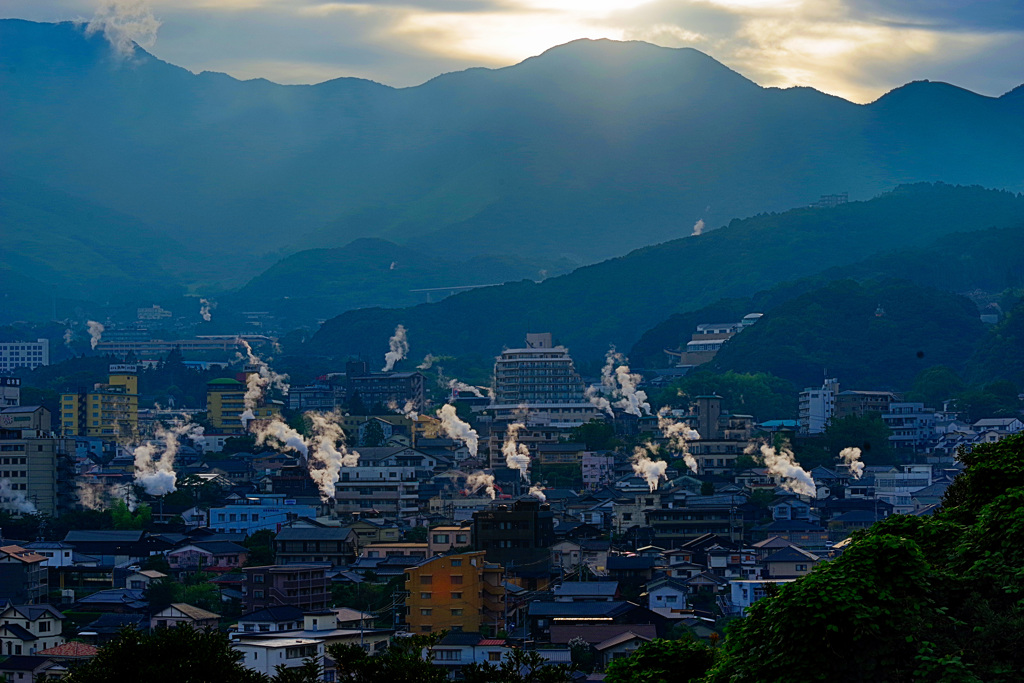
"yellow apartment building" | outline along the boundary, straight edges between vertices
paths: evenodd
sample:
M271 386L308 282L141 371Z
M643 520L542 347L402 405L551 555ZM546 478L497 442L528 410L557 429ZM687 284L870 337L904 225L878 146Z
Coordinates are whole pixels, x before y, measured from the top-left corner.
M418 566L406 569L406 603L408 629L414 633L425 633L446 630L452 631L479 632L485 625L497 630L504 629L504 600L503 571L500 565L486 563L483 551L436 557Z

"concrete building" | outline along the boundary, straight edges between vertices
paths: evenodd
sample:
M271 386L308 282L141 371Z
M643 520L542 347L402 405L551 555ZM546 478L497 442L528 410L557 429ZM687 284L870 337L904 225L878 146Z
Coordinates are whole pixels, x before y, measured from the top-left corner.
M243 428L240 417L245 410L245 402L246 384L238 379L228 378L221 378L210 381L207 385L207 413L208 419L215 429L233 432L242 432ZM280 414L281 404L271 401L265 401L253 409L253 414L257 420L268 420ZM247 369L247 373L252 371Z
M564 346L554 346L551 333L527 334L525 347L505 350L494 362L494 400L489 407L497 421L514 421L525 407L528 411L530 420L537 423L572 426L582 424L602 415L584 396L584 382L575 369L573 360Z
M0 546L0 599L19 604L35 604L45 602L48 594L48 574L45 564L46 558L39 554L16 545Z
M348 527L309 527L291 526L278 532L274 540L275 558L277 563L281 565L313 563L328 563L334 566L344 565L353 561L356 557L359 539L355 531Z
M244 608L248 612L275 606L289 605L304 610L316 610L326 608L330 602L329 582L325 575L332 565L326 564L308 564L278 565L243 568L245 582L242 587Z
M280 638L248 639L233 643L232 647L242 654L241 664L249 669L263 674L268 677L276 676L278 666L290 669L301 667L306 659L315 659L322 662L325 652L325 644L317 639L289 637Z
M359 361L346 363L346 391L350 403L358 397L367 410L371 410L375 407L387 408L390 403L395 403L399 406L403 406L410 401L416 411L422 410L425 404L424 375L418 372L404 372L370 373L367 362Z
M513 581L520 581L523 587L541 587L547 583L551 562L550 548L555 542L552 512L549 505L532 500L516 500L511 506L500 505L476 513L473 517L473 539L475 549L485 551L488 561L502 565Z
M0 377L0 409L9 407L20 406L20 394L21 378L15 377Z
M414 633L445 631L479 632L483 625L492 626L495 631L504 628L504 598L503 573L500 565L485 562L485 552L471 552L462 554L443 556L428 560L418 566L406 569L406 618L409 630Z
M209 528L222 533L242 533L248 535L261 530L277 531L286 522L301 518L315 518L318 512L313 506L297 504L296 499L290 498L283 494L249 494L245 500L209 510Z
M41 366L49 366L49 339L39 339L35 342L21 341L0 343L0 372L8 372L18 368L34 369Z
M923 403L894 402L890 404L888 411L882 415L882 419L892 432L889 438L890 443L898 450L909 451L917 453L927 451L937 440L938 436L935 429L936 421L935 411L926 408Z
M884 414L889 411L890 405L902 400L902 396L894 392L884 391L871 391L845 390L838 393L836 400L834 418L839 419L851 416L862 416L872 413Z
M66 436L90 436L114 439L123 443L133 440L138 436L138 380L136 365L116 364L110 366L108 384L95 384L92 390L82 389L76 392L62 394L61 405L61 431Z
M314 410L324 412L329 412L341 407L345 403L346 397L345 387L324 381L301 387L291 387L288 392L287 400L289 409L299 411Z
M829 422L834 417L837 398L839 393L839 383L837 379L826 379L820 388L809 387L804 389L799 396L799 416L798 421L800 434L819 434L824 432Z
M3 496L3 508L24 513L39 512L50 516L77 505L73 484L74 473L73 462L76 452L74 439L60 438L53 433L49 411L39 406L21 406L0 409L0 482L7 482L8 487Z

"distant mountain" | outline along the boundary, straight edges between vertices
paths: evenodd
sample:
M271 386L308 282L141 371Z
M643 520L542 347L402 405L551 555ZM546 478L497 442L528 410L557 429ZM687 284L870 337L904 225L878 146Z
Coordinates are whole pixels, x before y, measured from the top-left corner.
M525 281L458 294L441 302L404 309L368 309L348 312L326 322L309 343L308 352L322 355L375 354L398 322L406 326L415 353L493 355L505 345L520 343L526 331L551 331L581 359L598 358L611 342L626 350L647 330L674 313L692 312L724 298L746 297L782 282L813 276L835 267L830 279L845 277L843 267L853 267L870 257L897 250L929 246L937 238L957 231L1024 225L1024 196L972 187L922 184L902 187L866 202L853 202L830 209L805 208L733 221L727 226L701 236L680 239L653 246L540 283ZM956 260L948 262L949 280L955 283L958 266ZM1019 244L1006 244L1006 252L1020 254ZM979 239L990 239L989 233L981 231ZM726 309L723 315L740 311Z
M269 310L292 326L307 324L323 316L333 316L350 309L378 306L401 307L432 300L437 301L466 286L500 284L511 280L544 278L572 271L573 264L566 261L530 261L514 256L476 256L463 261L446 260L380 239L360 238L342 248L307 250L289 256L254 278L237 292L220 298L220 306Z
M474 69L440 76L418 87L397 89L358 79L339 79L312 86L281 86L262 80L241 82L219 73L192 74L141 51L129 61L116 59L101 34L86 37L77 25L0 20L0 170L38 182L173 233L189 253L179 276L192 283L219 269L229 280L256 276L253 255L342 246L360 237L376 237L432 253L450 262L487 254L593 262L690 233L698 217L714 228L735 217L805 205L824 194L848 191L854 199L870 197L903 182L934 181L1024 190L1024 98L1016 91L999 98L984 97L941 83L912 83L864 107L807 88L765 89L693 49L666 49L638 42L576 41L502 70Z

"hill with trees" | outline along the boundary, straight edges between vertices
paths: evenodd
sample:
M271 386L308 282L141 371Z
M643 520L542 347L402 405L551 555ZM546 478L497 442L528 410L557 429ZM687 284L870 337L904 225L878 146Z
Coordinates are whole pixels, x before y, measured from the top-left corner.
M504 346L519 344L527 331L549 330L581 360L601 357L610 342L627 349L648 329L672 314L698 310L724 298L747 297L783 282L821 275L827 280L843 277L844 268L893 251L930 246L938 237L971 229L1006 228L1024 225L1024 197L1004 192L939 184L922 184L902 187L865 202L853 202L830 209L806 208L736 220L718 230L649 247L539 283L523 281L462 293L437 303L402 309L367 309L347 312L326 322L302 352L325 356L376 355L399 322L407 327L414 354L494 356ZM764 296L782 301L816 286L813 280ZM736 321L744 307L728 301L712 312Z

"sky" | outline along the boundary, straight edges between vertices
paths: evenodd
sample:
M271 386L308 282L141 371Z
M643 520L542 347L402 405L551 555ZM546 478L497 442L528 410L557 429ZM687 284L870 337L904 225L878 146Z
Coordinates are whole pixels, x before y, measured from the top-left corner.
M702 51L763 86L807 86L857 102L869 102L905 82L924 79L950 82L982 94L998 96L1024 82L1024 2L1018 0L364 0L0 0L0 16L42 21L91 20L106 26L109 38L134 40L159 58L194 71L221 71L243 79L262 77L280 83L314 83L345 76L366 78L397 87L416 85L442 73L478 66L499 67L513 64L580 37L640 40L667 47L692 47Z

